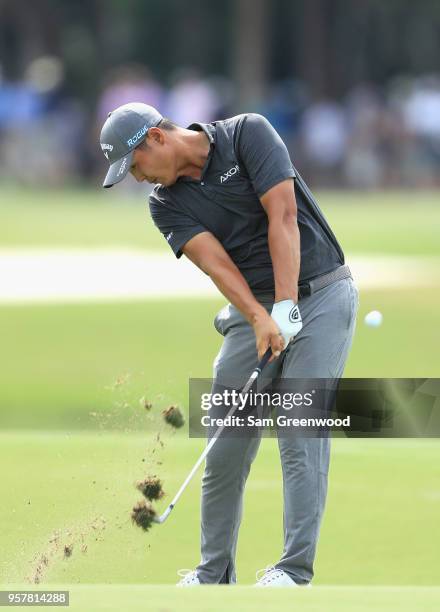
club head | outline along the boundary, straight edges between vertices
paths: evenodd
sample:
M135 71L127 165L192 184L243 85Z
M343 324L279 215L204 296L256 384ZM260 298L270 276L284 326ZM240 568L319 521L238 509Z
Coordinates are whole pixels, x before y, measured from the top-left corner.
M173 504L170 504L167 508L162 515L154 517L152 521L158 524L162 524L168 517L172 510L174 506Z

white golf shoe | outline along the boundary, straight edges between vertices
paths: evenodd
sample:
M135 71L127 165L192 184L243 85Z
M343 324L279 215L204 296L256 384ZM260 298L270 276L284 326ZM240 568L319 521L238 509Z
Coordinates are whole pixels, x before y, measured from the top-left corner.
M196 570L184 569L180 569L182 570L178 570L178 575L182 577L180 581L175 585L178 587L186 587L199 586L200 582L198 578Z
M270 566L257 572L257 583L253 586L262 587L301 587L303 586L310 587L310 584L303 585L299 585L284 571L273 566Z

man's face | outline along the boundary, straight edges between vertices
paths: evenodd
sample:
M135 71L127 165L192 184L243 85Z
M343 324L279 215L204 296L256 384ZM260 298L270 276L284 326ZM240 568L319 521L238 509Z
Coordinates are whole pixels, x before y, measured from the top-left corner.
M130 170L131 173L138 182L146 181L150 183L159 183L165 186L169 186L175 183L177 178L175 157L171 140L165 130L161 130L158 128L151 128L148 133L144 146L135 149Z

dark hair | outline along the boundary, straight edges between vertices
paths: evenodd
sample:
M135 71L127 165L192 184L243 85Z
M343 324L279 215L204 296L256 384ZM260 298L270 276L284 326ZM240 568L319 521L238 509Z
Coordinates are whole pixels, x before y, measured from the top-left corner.
M158 127L160 127L162 129L170 131L176 128L177 126L169 119L165 117L159 122Z
M175 130L177 126L169 119L165 117L164 117L157 126L164 130L169 131ZM134 148L144 148L144 149L148 147L147 142L145 137L140 144L136 147Z

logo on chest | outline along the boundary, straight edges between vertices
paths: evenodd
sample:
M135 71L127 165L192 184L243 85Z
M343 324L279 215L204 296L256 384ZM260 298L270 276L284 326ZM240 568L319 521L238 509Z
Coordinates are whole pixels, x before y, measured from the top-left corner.
M220 183L222 184L227 181L233 176L239 173L239 165L237 164L231 168L223 174L220 177Z

